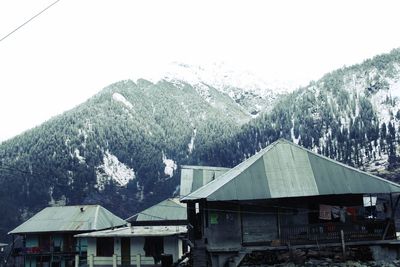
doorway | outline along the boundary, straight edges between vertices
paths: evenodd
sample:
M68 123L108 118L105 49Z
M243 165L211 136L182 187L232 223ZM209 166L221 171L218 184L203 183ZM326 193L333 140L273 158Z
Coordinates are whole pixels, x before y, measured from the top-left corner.
M130 242L130 238L121 238L121 262L122 266L130 266L131 260L131 255Z

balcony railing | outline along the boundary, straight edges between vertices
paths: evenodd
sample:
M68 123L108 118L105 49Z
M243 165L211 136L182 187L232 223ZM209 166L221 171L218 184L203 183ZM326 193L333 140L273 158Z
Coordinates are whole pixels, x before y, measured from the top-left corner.
M56 247L45 247L47 248L41 247L30 247L14 248L13 251L13 256L26 255L36 255L55 254L67 254L72 255L81 253L79 249L80 248L72 247L68 247L66 248L60 247L54 246Z
M383 221L371 220L367 221L349 223L331 222L318 224L302 225L281 227L280 243L283 244L293 244L291 245L313 243L317 242L322 243L332 243L341 242L341 230L344 234L344 239L346 242L357 241L382 240L386 231L385 239L395 239L395 232L393 223L388 224L388 221Z

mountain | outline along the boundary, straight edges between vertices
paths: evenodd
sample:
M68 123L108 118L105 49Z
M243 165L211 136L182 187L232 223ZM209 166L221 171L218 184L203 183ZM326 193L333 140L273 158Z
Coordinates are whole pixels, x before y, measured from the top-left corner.
M107 87L86 102L63 114L53 118L40 126L0 144L0 211L7 216L0 218L0 231L4 233L18 223L25 220L44 206L83 203L87 204L100 203L122 217L131 215L140 209L172 195L177 189L179 178L178 164L193 162L207 161L207 152L217 143L227 140L254 117L241 102L234 99L219 88L218 89L204 82L189 84L187 80L163 79L154 83L140 78L135 82L128 80L118 82Z
M149 74L144 74L149 80L155 83L160 80L184 82L190 84L196 88L204 97L208 97L208 87L212 87L228 96L248 112L254 117L265 111L270 110L274 103L281 95L286 94L288 90L294 87L294 83L286 83L275 81L267 81L259 77L249 70L235 68L226 63L216 63L205 65L197 65L174 62L164 66L160 72L155 71Z
M83 104L21 135L0 144L0 211L4 215L0 219L0 235L48 204L55 205L85 203L99 203L123 218L178 192L179 174L179 164L193 164L232 167L278 138L283 137L317 152L350 165L367 170L394 180L398 180L400 108L400 49L395 49L391 53L380 55L356 65L336 70L302 88L286 93L268 91L268 84L244 82L244 78L235 83L235 77L243 77L232 72L214 76L209 75L219 73L198 67L181 64L159 80L120 81L105 88Z
M227 147L237 144L237 149L242 151L241 159L248 157L278 138L283 137L317 152L350 165L354 166L383 175L388 175L387 170L391 170L391 178L397 179L396 169L399 163L400 125L400 49L395 49L391 53L380 55L356 65L342 68L327 74L319 80L310 82L308 86L299 89L281 98L271 111L243 126L243 130L233 137L229 144L222 144L220 148ZM228 158L226 164L234 159ZM222 156L217 154L216 158Z

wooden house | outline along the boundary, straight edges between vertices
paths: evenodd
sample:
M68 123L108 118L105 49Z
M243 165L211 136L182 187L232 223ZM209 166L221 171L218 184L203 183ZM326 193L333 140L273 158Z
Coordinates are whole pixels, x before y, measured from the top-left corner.
M73 266L77 255L86 256L86 239L77 239L73 236L80 233L90 232L98 230L107 229L125 225L126 221L118 217L99 205L81 205L79 206L71 206L49 207L44 209L22 224L10 232L13 237L13 245L16 239L23 239L22 247L14 247L13 252L16 265L28 267L60 267Z
M244 256L255 251L271 250L300 247L318 247L324 244L335 245L379 244L392 243L395 238L394 213L399 201L400 185L345 165L317 154L285 140L280 139L227 172L181 199L187 205L188 215L189 239L195 266L225 266L225 264L238 265Z
M95 266L153 266L161 263L161 259L168 258L171 264L179 260L186 251L183 240L186 236L187 230L187 223L186 204L180 203L178 199L167 199L126 219L129 223L128 226L119 228L76 235L76 237L87 239L87 263L90 267ZM101 245L107 246L106 250L100 249Z

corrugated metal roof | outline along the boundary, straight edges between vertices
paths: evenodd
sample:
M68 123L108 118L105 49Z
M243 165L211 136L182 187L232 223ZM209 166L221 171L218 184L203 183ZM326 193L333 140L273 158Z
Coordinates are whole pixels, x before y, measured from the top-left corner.
M55 232L88 231L99 230L124 225L126 222L101 206L97 205L82 205L80 206L72 206L48 207L39 212L31 218L10 232L8 233L11 234L45 232Z
M264 199L321 195L344 194L383 193L400 192L400 185L343 164L313 152L283 139L280 139L245 161L235 167L220 177L183 198L182 201L187 201L195 199L206 199L211 201Z
M178 198L171 198L163 201L128 218L127 221L166 221L173 220L171 221L182 220L187 220L186 204L180 203Z
M181 165L181 170L180 197L185 196L196 190L201 187L230 170L230 168L219 167L203 166L197 166Z
M229 168L224 167L206 166L188 165L181 165L181 169L187 169L200 170L204 170L221 171L227 171L231 169Z
M107 230L91 232L92 233L87 233L75 235L75 237L123 237L146 236L168 236L180 234L183 234L187 232L187 226L132 226L130 227L125 227Z

